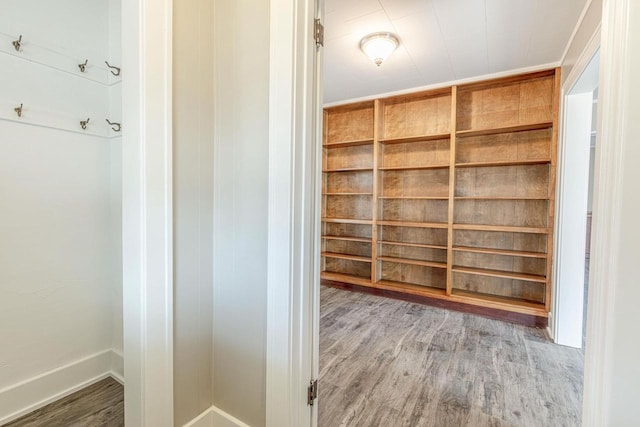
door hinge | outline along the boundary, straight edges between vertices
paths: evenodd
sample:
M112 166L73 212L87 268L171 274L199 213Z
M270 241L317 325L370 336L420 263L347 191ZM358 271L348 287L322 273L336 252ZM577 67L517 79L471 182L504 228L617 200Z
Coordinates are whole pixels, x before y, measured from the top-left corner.
M318 381L316 380L312 380L308 388L308 405L312 406L314 405L314 401L317 399L318 395Z
M324 28L322 24L320 19L315 19L314 24L314 39L316 43L317 46L324 46Z

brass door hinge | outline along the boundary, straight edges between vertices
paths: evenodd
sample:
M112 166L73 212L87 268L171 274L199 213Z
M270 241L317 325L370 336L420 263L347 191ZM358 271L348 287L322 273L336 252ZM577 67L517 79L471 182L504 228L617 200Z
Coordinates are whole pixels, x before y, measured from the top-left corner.
M320 19L315 19L314 24L314 39L316 43L317 46L324 46L324 28L322 24Z
M308 388L308 405L312 406L314 405L314 401L317 399L318 395L318 381L316 380L312 380Z

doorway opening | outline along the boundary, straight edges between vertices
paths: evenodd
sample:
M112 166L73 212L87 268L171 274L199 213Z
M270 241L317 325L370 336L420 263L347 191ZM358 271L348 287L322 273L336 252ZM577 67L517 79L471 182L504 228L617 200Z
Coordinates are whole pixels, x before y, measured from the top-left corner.
M537 425L544 423L580 425L582 407L582 378L584 358L581 350L555 344L547 337L547 318L553 306L551 290L556 150L560 93L560 70L539 67L494 74L475 72L477 78L460 80L458 72L430 84L408 72L381 91L385 65L393 69L392 60L416 62L419 46L400 33L401 48L378 68L358 51L357 41L375 29L366 26L360 35L341 33L328 24L325 30L326 56L324 83L330 101L325 104L323 129L319 370L319 426L394 425L480 425L500 424ZM395 23L394 12L382 6L354 19L335 2L326 8L334 23L343 19L353 29L375 15ZM440 27L452 11L436 7L404 14L405 23L426 16ZM350 81L347 71L338 64L354 61L358 80ZM470 70L482 59L462 54ZM367 94L355 95L368 82L374 88ZM366 79L369 65L379 74ZM332 58L330 48L344 48ZM389 25L389 32L402 26Z
M590 245L593 191L594 182L599 64L599 51L596 51L581 75L567 93L565 100L564 113L565 121L563 142L559 156L558 205L556 275L556 303L554 311L554 338L557 343L583 349L586 335L586 313L589 276Z

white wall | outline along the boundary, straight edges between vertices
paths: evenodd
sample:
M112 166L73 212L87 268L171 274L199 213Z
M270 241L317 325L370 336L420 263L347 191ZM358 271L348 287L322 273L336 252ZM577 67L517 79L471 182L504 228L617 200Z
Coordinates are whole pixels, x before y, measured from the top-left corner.
M582 18L571 39L568 45L562 60L561 69L561 75L562 83L564 84L584 50L599 27L602 19L602 14L603 0L588 0L586 9L583 12Z
M180 426L195 418L213 404L212 352L213 348L213 135L213 103L213 6L209 0L174 1L173 18L173 97L174 271L174 409L175 426Z
M122 348L121 322L118 318L120 287L120 211L119 142L115 140L0 119L0 393L19 383L102 351ZM23 34L25 59L35 46L44 47L66 55L70 64L76 57L88 58L92 65L109 58L109 3L102 1L67 0L52 2L32 0L3 1L0 16L0 34L5 35ZM0 104L25 103L25 118L35 111L60 113L73 119L74 126L81 118L91 117L91 126L100 126L110 114L110 89L107 85L26 60L3 50L0 54Z
M215 77L215 99L214 234L214 340L213 354L214 405L251 426L265 426L267 269L267 232L269 113L269 0L215 0L214 5Z
M612 249L620 255L614 268L617 273L615 282L604 285L615 287L615 300L610 314L611 318L612 344L609 363L606 368L610 374L605 389L610 390L610 394L604 396L608 407L608 426L626 426L637 425L640 415L640 365L638 361L640 350L637 327L640 322L640 312L637 305L640 300L640 287L638 283L640 272L638 245L640 238L640 224L637 219L640 208L640 195L638 188L640 173L637 162L640 157L640 122L637 117L640 112L640 82L637 78L640 72L640 56L630 53L626 58L625 65L619 77L625 83L624 116L621 132L623 148L621 168L617 171L622 187L618 199L621 204L622 215L615 224L619 238L618 246ZM629 8L627 15L629 30L627 42L627 53L640 52L640 3L633 0L628 2ZM606 87L602 86L599 94L604 95ZM598 206L594 204L594 216L597 215ZM596 175L599 168L596 164Z

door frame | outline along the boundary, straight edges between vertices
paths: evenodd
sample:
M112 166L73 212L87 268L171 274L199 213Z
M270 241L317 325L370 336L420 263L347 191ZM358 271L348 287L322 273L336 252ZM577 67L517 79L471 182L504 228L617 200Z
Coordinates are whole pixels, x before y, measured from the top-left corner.
M124 126L122 152L123 325L125 385L125 423L129 426L169 427L173 425L173 262L172 137L172 0L135 0L122 2L122 40L123 108Z
M619 172L623 163L625 139L624 130L627 117L631 112L625 101L629 84L634 77L625 73L627 58L633 53L629 51L628 40L633 26L629 21L629 11L631 0L604 0L601 28L599 90L594 182L592 240L587 315L587 328L584 375L583 414L583 427L608 425L611 396L612 353L614 334L614 306L617 287L621 279L617 273L620 239L618 223L622 212L621 194L623 185Z
M314 325L314 296L319 286L316 282L319 255L316 227L319 173L317 130L318 125L314 116L321 100L314 95L317 81L315 65L316 49L313 39L314 20L316 15L316 0L272 0L270 4L270 77L269 127L268 265L267 289L268 299L267 317L266 416L268 427L293 427L314 425L317 411L307 405L307 390L314 371L313 342L317 338Z
M573 119L577 109L585 109L584 103L579 99L583 96L572 92L600 49L601 30L599 25L562 85L560 94L561 104L561 115L560 119L562 136L559 141L557 171L556 206L553 267L552 286L554 296L550 315L549 334L556 343L581 349L583 332L584 258L586 247L586 217L587 211L589 144L584 147L585 152L580 152L576 139L582 136L576 134L585 130L569 125L568 121ZM584 182L579 182L582 177L575 177L576 173L584 164L575 165L576 156L585 156L587 164ZM576 206L575 192L580 192L584 199L583 203L580 199L580 206ZM584 207L584 215L576 220L574 210ZM580 260L575 257L581 255L582 265L581 271L573 271ZM591 101L587 112L589 120L589 134L591 127ZM576 234L583 239L576 243ZM570 265L571 269L563 268ZM580 229L575 231L577 225Z

